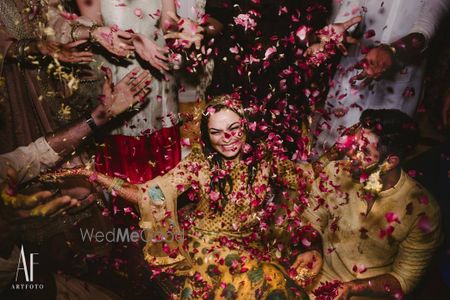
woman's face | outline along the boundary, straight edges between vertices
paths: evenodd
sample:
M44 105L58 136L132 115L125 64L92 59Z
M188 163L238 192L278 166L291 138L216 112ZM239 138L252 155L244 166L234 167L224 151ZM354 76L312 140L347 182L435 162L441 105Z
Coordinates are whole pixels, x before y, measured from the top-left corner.
M208 131L211 144L214 150L221 154L225 159L233 159L237 157L241 150L245 142L245 136L241 117L233 111L227 109L223 109L219 111L212 113L208 122Z

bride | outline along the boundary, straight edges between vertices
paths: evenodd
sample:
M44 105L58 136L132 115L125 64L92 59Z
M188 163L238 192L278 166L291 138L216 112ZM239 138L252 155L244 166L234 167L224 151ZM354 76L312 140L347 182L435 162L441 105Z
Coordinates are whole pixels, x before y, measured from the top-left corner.
M141 217L140 226L145 233L146 243L144 254L146 260L156 272L167 272L176 276L186 276L186 280L180 293L181 299L205 298L212 299L301 299L308 297L299 286L302 282L296 275L303 272L283 267L271 253L265 251L261 239L266 224L262 221L270 205L268 201L275 181L293 189L302 189L314 177L310 168L287 160L281 160L263 150L265 145L248 145L247 140L248 128L241 103L231 96L219 96L209 103L201 115L201 147L196 148L172 170L143 184L132 185L116 178L85 169L66 171L55 176L86 176L139 207ZM179 219L177 205L177 196L189 189L199 199L192 211Z

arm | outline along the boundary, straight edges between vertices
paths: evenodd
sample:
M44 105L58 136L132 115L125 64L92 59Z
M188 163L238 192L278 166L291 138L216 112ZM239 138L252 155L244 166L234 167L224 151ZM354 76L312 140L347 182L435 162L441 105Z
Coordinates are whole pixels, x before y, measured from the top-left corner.
M199 172L197 166L201 155L198 150L192 150L194 151L190 154L175 167L163 176L159 176L145 183L136 185L130 184L119 178L109 176L86 169L68 169L45 176L51 179L60 177L77 176L83 176L89 178L115 194L134 204L140 204L151 202L158 202L163 200L167 202L175 202L176 198L198 181ZM159 191L155 192L156 187Z
M450 6L450 2L446 0L426 0L424 3L419 16L409 34L391 44L394 51L394 58L404 63L410 63L425 50L436 31L443 18L448 12Z
M162 7L160 23L161 23L161 28L163 32L164 33L168 32L172 27L177 27L176 20L172 17L176 16L176 12L175 1L173 0L161 0L162 2Z
M52 28L55 32L54 36L50 37L54 40L63 43L68 43L74 40L71 37L72 28L75 23L80 23L84 25L83 27L88 29L95 23L95 19L90 21L89 17L82 17L74 18L69 16L65 13L61 4L59 0L49 0L48 2L46 15L47 23L48 27ZM80 39L88 39L88 33L86 30L86 34L80 35ZM83 4L79 2L88 2L86 1L81 1L77 0L77 5ZM87 8L82 10L86 13ZM79 7L81 12L81 7Z
M424 2L421 12L412 29L411 28L411 33L416 33L420 34L424 37L426 42L425 45L427 45L434 35L444 17L446 16L449 10L450 6L450 2L447 0L428 0Z
M79 41L75 43L64 45L54 42L44 40L32 39L26 39L18 40L10 34L7 28L0 22L0 55L2 55L2 59L0 61L0 74L3 74L3 67L6 62L31 62L36 61L45 56L49 56L64 62L72 63L89 62L92 60L92 53L84 51L77 51L76 47L86 41Z
M442 242L443 238L441 226L441 216L439 207L431 195L428 195L430 202L427 208L427 212L418 215L416 220L411 229L406 239L401 242L399 246L399 251L395 259L390 275L394 276L399 282L402 289L403 293L407 294L411 292L424 274L431 260L433 255Z
M171 31L165 35L165 39L176 39L181 41L184 48L190 48L193 42L198 50L200 47L201 43L205 36L213 37L221 33L225 25L232 21L231 9L229 7L225 8L223 1L207 1L205 9L205 17L204 23L199 21L194 21L188 18L180 18L172 11L168 12L173 24L177 25L176 31Z
M333 171L332 164L328 164L321 174L315 178L311 186L311 189L307 198L308 202L301 213L300 217L302 225L301 231L303 235L302 238L302 244L307 251L298 255L291 268L296 270L297 277L293 277L296 282L302 286L309 285L320 271L323 263L323 250L321 234L328 225L328 221L330 216L328 210L329 205L327 195L327 189L329 189L329 178ZM305 245L305 238L307 244Z
M215 36L223 31L224 27L233 22L233 9L232 4L229 0L222 1L224 0L208 0L205 5L206 23L205 28L207 32L210 36Z
M394 261L392 271L386 274L370 278L351 281L343 284L343 294L349 296L386 296L394 299L398 299L405 294L409 294L416 286L419 281L424 274L435 251L442 241L441 222L440 212L437 205L432 201L428 204L427 213L420 213L417 217L406 239L400 243L398 253ZM342 299L348 299L343 296Z
M47 144L46 138L42 137L26 146L20 147L11 152L0 155L0 184L8 178L8 169L12 169L16 171L17 182L20 183L25 182L34 178L42 172L44 172L56 165L62 158Z
M15 170L19 173L19 182L29 181L40 173L56 165L64 156L69 154L74 151L85 138L93 133L92 122L90 126L84 119L72 125L65 129L49 135L46 138L42 137L25 147L20 147L9 153L0 155L0 178L6 179L6 171L9 167ZM146 71L142 71L138 68L135 68L120 81L112 91L110 70L107 71L107 79L103 87L104 99L104 103L98 106L91 115L95 126L100 126L106 123L111 119L130 108L149 92L148 86L150 82L150 74Z
M217 35L222 32L224 26L225 25L218 20L213 17L209 16L208 16L206 20L206 24L204 25L203 26L207 35L212 37Z
M103 24L103 21L101 11L101 0L92 0L88 1L84 0L76 0L77 5L80 11L81 16L85 17L91 20L97 24Z
M142 189L140 189L138 185L130 184L119 178L110 176L95 172L96 171L85 169L68 169L61 172L48 175L51 178L58 177L81 176L89 178L89 180L93 181L97 183L111 192L120 197L133 204L138 204L140 199L142 199L143 195Z
M77 0L82 16L77 18L69 17L64 17L68 13L63 11L58 0L50 0L47 13L48 26L54 29L55 34L52 38L57 41L63 43L73 42L82 40L86 40L92 43L98 43L109 52L114 55L123 57L128 55L134 48L132 45L132 34L119 29L106 26L102 26L103 22L101 18L100 0L90 1Z
M40 59L47 57L51 57L62 62L71 63L75 63L92 62L93 53L86 51L78 51L76 47L86 42L86 40L81 40L67 44L63 44L53 41L32 39L15 40L8 49L6 55L6 59L22 62L34 63Z
M367 79L366 85L373 79L377 79L393 69L401 69L402 66L413 63L418 56L423 53L434 34L440 22L447 12L449 7L449 1L445 0L431 0L426 2L425 0L418 19L411 30L409 34L390 44L383 44L369 50L362 65L363 71L359 74L355 76L352 80L358 80Z
M286 185L292 189L297 190L304 195L309 192L307 205L303 209L294 203L292 210L297 213L295 221L301 221L301 227L292 232L288 232L290 246L297 249L293 251L293 257L290 261L289 275L301 286L305 286L311 283L313 278L320 272L322 265L322 242L319 230L321 230L327 226L328 218L328 213L325 204L322 200L324 196L320 188L322 178L319 177L315 179L311 164L306 163L296 164L289 160L276 160L277 177Z
M49 144L60 156L64 156L73 152L86 137L92 134L94 129L107 123L114 118L135 105L138 102L149 92L149 85L151 81L150 73L137 67L131 71L112 88L112 75L110 69L106 69L106 79L103 88L103 103L98 106L90 115L91 121L82 120L65 129L46 137Z
M388 299L403 299L403 294L401 286L399 282L395 277L389 274L382 275L365 279L360 279L348 282L343 283L339 290L338 294L336 299L340 300L344 300L351 299L352 296L381 297L388 297Z

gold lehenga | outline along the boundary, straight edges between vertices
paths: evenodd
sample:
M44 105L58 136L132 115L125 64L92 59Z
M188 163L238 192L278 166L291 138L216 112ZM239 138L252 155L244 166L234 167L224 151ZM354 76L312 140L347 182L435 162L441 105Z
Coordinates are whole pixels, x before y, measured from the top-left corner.
M181 299L299 299L308 298L297 285L287 275L283 267L272 258L262 259L255 253L262 249L261 243L245 241L252 233L259 230L261 214L264 210L264 200L271 190L269 181L274 180L285 182L290 188L297 188L308 178L313 178L311 168L296 166L291 162L272 159L265 159L259 162L251 188L248 184L248 167L242 162L238 163L228 171L234 183L232 189L228 194L227 203L221 212L213 212L210 206L210 197L214 198L214 192L210 188L212 173L208 162L199 149L195 148L190 155L167 174L139 186L144 193L139 203L141 218L140 226L146 232L147 244L144 249L144 257L150 265L165 269L169 268L174 269L176 275L187 275L187 279L180 295ZM185 235L187 241L184 245L171 238L182 232L178 222L176 198L191 186L200 197L195 211L187 218L193 224ZM169 239L164 242L163 237Z

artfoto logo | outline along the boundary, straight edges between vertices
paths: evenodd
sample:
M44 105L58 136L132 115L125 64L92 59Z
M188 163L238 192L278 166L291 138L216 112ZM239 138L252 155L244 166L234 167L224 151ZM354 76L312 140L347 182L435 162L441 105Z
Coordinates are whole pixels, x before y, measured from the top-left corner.
M34 281L34 273L35 269L34 266L39 264L37 263L35 258L39 253L30 253L28 261L24 249L23 244L21 247L15 279L15 283L11 284L11 289L16 290L40 290L44 289L44 284L33 283ZM19 281L22 282L22 280L18 280L24 277L25 283L18 283ZM23 273L23 277L19 275Z

